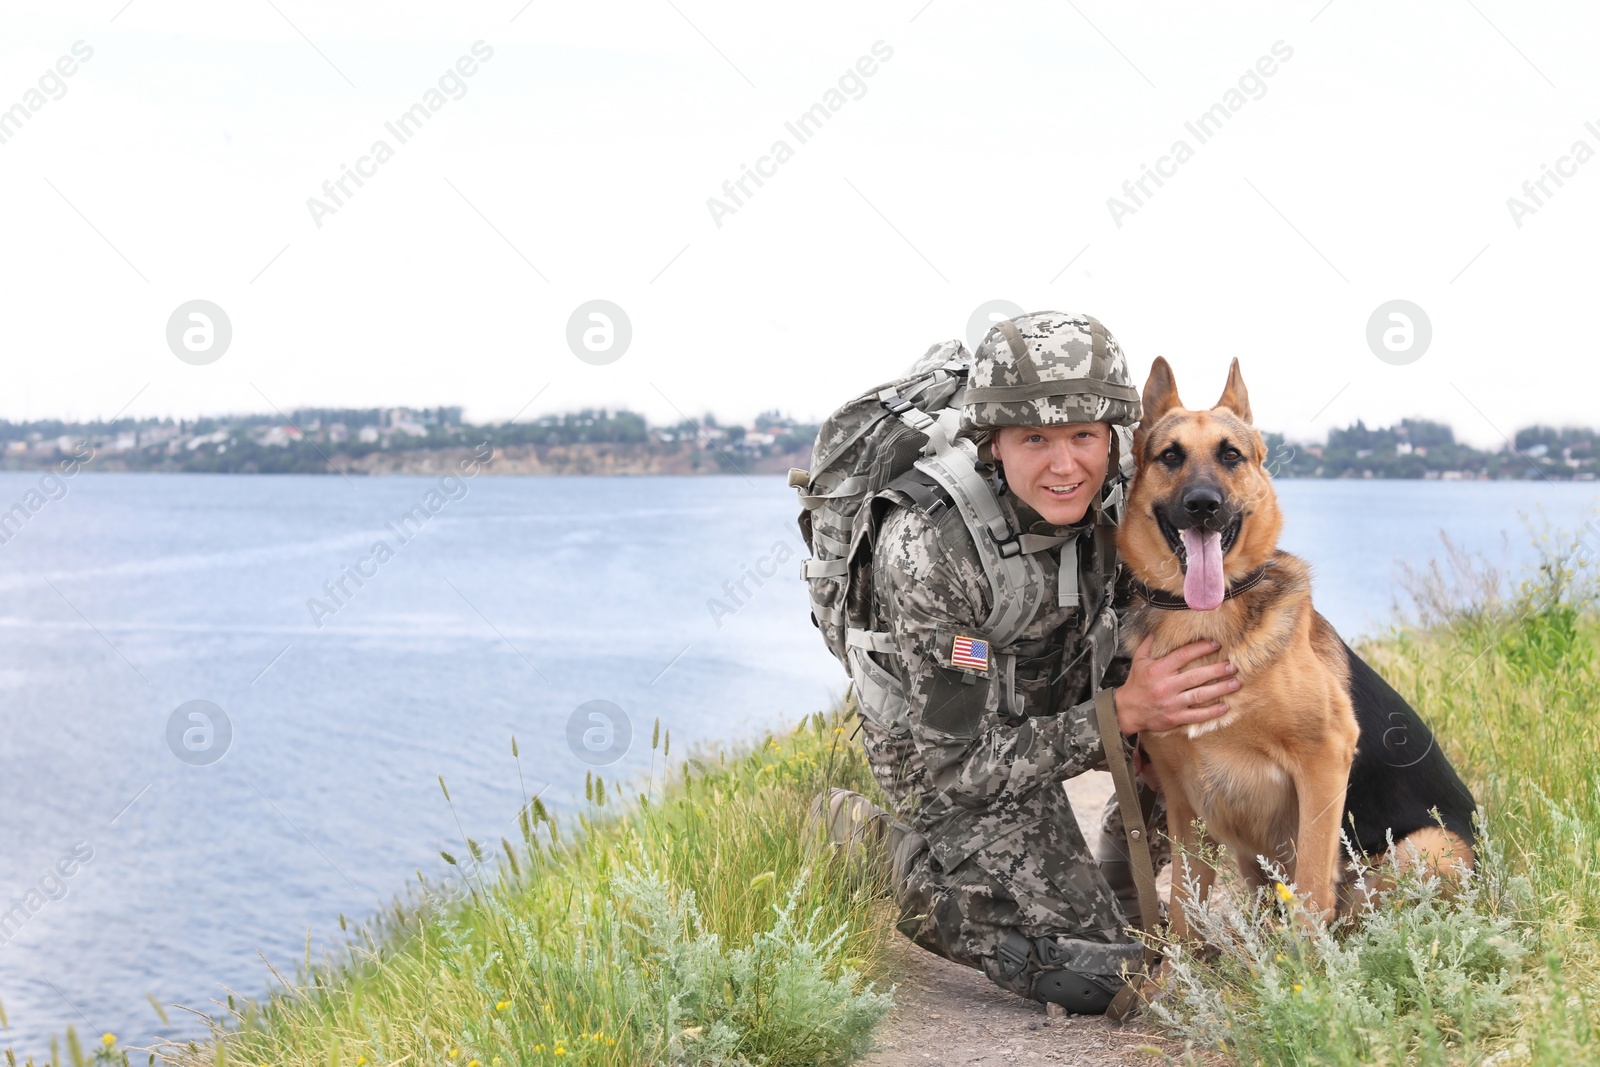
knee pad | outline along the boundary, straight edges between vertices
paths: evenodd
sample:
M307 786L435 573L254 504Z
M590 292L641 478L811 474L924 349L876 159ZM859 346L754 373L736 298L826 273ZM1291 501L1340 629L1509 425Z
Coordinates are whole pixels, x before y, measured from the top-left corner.
M1042 936L1035 941L1036 954L1042 969L1034 978L1030 995L1037 1001L1058 1004L1072 1012L1082 1014L1102 1014L1125 984L1120 974L1125 967L1130 973L1139 967L1143 959L1143 947L1135 942L1099 942Z
M1031 991L1032 998L1037 1001L1056 1004L1075 1014L1103 1015L1123 983L1119 980L1107 980L1105 976L1087 974L1065 969L1042 971L1035 977Z

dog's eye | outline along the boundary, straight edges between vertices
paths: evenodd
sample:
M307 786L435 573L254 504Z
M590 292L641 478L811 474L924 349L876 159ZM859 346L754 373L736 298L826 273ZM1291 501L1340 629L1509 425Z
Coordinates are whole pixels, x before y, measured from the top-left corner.
M1174 464L1181 462L1182 457L1180 452L1174 448L1168 448L1161 453L1159 457L1163 463Z
M1242 455L1238 449L1230 447L1224 451L1222 457L1224 461L1230 462L1236 462L1242 458Z

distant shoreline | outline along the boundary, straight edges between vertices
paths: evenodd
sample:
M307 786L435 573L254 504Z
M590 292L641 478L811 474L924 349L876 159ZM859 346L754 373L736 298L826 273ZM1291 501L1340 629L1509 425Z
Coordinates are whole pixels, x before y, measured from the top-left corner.
M512 445L498 447L492 460L479 471L490 476L615 477L783 475L791 468L809 469L812 458L809 450L754 456L721 450L612 444L542 446ZM65 478L80 473L180 473L266 475L285 474L339 476L442 476L452 474L474 451L464 446L391 452L371 452L357 456L337 452L324 457L291 457L295 461L263 467L247 460L237 465L222 463L200 467L179 462L129 462L125 455L101 453L72 457L0 456L0 473L43 474L60 471ZM1517 474L1434 470L1404 475L1346 470L1335 476L1289 468L1271 472L1278 481L1395 481L1596 483L1596 475L1586 471L1565 473L1524 468ZM63 464L76 466L69 474Z
M588 409L521 422L478 425L462 422L460 407L420 409L299 409L286 420L259 415L188 420L128 419L92 423L0 421L0 470L55 471L68 478L79 469L202 473L441 474L475 447L490 446L501 458L490 473L621 476L782 473L793 467L808 468L821 426L797 422L775 410L759 414L750 426L718 424L710 414L668 426L650 426L642 415L624 410ZM1485 451L1456 440L1450 426L1421 419L1403 419L1397 426L1369 428L1360 420L1345 429L1330 429L1324 443L1289 441L1279 432L1264 431L1262 462L1273 477L1314 479L1595 481L1600 477L1600 432L1580 427L1524 426L1498 450Z
M438 476L456 473L461 462L474 456L473 449L463 446L395 451L375 451L353 456L342 452L288 455L281 451L269 458L280 461L265 465L248 456L233 464L220 457L202 467L192 463L192 456L163 457L171 462L155 461L136 454L132 463L127 454L92 450L74 455L0 455L0 472L21 473L60 472L68 477L81 472L122 473L310 474L383 476L388 475ZM480 469L484 475L615 476L619 477L784 474L792 467L808 467L812 459L809 449L755 456L727 450L615 443L563 445L503 445L495 448L494 458Z

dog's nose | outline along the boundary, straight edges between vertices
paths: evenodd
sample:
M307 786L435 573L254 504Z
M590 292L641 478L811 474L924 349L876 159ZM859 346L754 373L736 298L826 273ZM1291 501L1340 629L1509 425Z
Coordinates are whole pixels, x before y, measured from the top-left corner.
M1182 504L1189 515L1202 521L1212 518L1221 506L1221 496L1217 489L1207 486L1198 486L1187 489L1182 496Z

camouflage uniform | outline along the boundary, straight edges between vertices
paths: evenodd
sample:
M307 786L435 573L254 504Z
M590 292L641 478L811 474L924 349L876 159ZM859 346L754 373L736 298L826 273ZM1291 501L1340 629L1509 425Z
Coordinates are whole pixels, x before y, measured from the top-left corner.
M1129 664L1117 647L1118 576L1113 525L1123 483L1115 452L1101 495L1076 526L1054 527L1006 489L994 467L979 468L997 483L1000 507L1011 531L1050 539L1075 534L1077 539L1036 556L1045 589L1057 589L1062 555L1077 574L1078 603L1067 607L1047 596L1026 628L1007 646L987 649L985 669L958 665L953 653L956 638L981 638L994 593L972 534L960 513L915 471L879 494L887 508L872 547L871 579L853 590L874 628L892 635L895 653L873 651L871 663L906 695L906 721L896 729L863 714L861 737L875 775L903 824L894 860L902 932L930 951L983 970L992 981L1025 996L1040 996L1039 976L1069 974L1098 984L1087 1006L1116 992L1120 969L1140 964L1139 947L1128 939L1123 907L1089 851L1060 782L1105 762L1094 715L1093 692L1122 682ZM1092 319L1043 312L1015 320L1015 341L991 330L974 363L963 414L963 432L984 442L994 426L1103 421L1126 427L1137 416L1137 399L1116 342ZM1121 829L1114 807L1106 819Z

